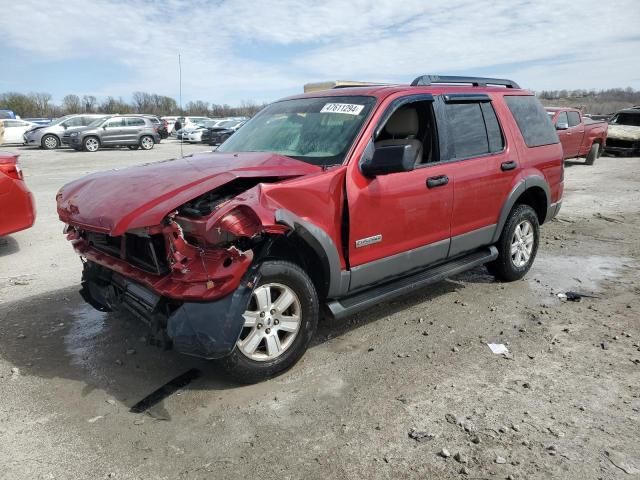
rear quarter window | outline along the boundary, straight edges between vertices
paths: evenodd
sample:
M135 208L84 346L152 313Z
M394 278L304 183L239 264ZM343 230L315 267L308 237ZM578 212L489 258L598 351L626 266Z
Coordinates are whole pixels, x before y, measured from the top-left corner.
M552 144L559 143L559 139L548 115L538 100L533 96L521 96L505 95L504 99L515 120L527 147L534 147Z
M145 121L143 118L129 117L127 119L127 125L130 126L142 126L146 125Z

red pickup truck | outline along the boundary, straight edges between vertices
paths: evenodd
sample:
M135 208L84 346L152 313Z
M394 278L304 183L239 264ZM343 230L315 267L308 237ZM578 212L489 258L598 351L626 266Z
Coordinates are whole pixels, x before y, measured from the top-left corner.
M583 116L579 110L570 108L545 108L557 130L563 149L563 155L565 159L584 157L586 165L593 165L603 152L606 144L608 125L606 121L596 121Z
M238 381L254 382L286 370L303 355L315 331L322 308L337 319L483 264L498 278L507 282L523 278L533 263L539 244L539 226L555 216L561 205L564 171L561 146L551 121L536 97L510 80L463 77L418 76L410 85L373 85L333 89L287 98L267 106L216 151L120 170L93 174L64 186L57 195L57 208L68 238L83 259L82 294L86 301L103 312L124 308L150 324L154 340L186 354L217 360Z

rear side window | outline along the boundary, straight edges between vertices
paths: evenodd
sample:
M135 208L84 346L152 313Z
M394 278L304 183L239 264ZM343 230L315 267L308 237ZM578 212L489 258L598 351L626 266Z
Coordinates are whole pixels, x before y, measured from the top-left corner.
M475 102L447 103L445 107L449 124L449 131L451 136L454 152L453 158L460 159L501 151L504 145L502 134L495 112L490 102L479 103Z
M129 117L131 118L127 118L127 125L130 126L144 126L145 124L145 122L143 118L141 118Z
M567 112L568 117L568 121L569 127L573 127L579 125L580 123L580 117L578 113L570 111L571 112Z
M546 112L538 100L533 96L519 96L505 95L504 99L516 122L525 142L528 147L534 147L551 144L560 143L557 134Z

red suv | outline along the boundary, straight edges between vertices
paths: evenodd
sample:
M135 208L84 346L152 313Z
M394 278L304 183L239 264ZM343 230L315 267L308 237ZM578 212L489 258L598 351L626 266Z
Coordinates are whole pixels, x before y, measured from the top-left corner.
M186 354L212 359L222 358L224 367L241 381L250 382L267 378L293 365L304 353L316 329L321 308L339 318L483 264L500 280L511 281L523 278L533 263L539 244L539 226L555 216L560 207L563 188L562 148L552 123L534 95L508 80L479 78L421 76L410 85L378 85L331 89L288 98L267 106L216 151L120 170L93 174L64 186L57 196L59 216L76 251L85 259L81 293L87 301L102 312L125 308L150 324L155 341Z

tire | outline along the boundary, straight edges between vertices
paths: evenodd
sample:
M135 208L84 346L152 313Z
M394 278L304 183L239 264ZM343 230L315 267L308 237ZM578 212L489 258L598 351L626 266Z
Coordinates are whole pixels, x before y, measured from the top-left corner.
M139 149L139 145L129 145L128 148L130 150L137 150Z
M150 150L154 148L154 144L155 144L153 137L147 135L140 137L140 141L139 146L144 150Z
M306 273L295 264L284 261L267 261L260 268L261 278L254 290L244 315L245 325L233 352L222 360L222 365L228 376L238 383L254 383L270 378L292 367L304 354L316 330L319 314L318 298L314 285Z
M59 139L56 135L48 134L42 137L41 144L42 148L48 150L52 150L56 149L60 147L60 141Z
M593 143L589 152L586 157L586 161L585 162L586 165L593 165L595 162L600 156L601 152L601 148L599 144L597 143Z
M496 246L498 250L498 258L487 265L487 269L499 280L509 282L523 278L529 270L535 259L539 244L539 224L536 212L528 205L519 204L514 206L507 219L501 235Z
M100 147L100 143L97 137L93 136L88 136L90 137L86 137L83 141L83 149L86 151L90 152L94 152L98 151Z

